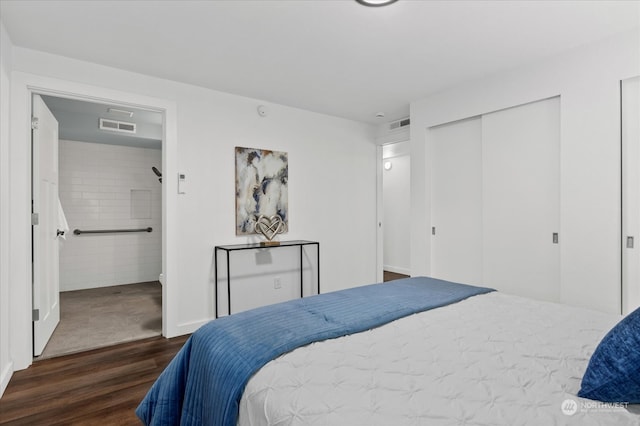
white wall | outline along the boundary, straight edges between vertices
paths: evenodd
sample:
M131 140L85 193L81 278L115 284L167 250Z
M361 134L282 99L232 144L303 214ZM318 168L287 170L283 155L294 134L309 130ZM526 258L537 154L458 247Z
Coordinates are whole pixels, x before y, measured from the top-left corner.
M409 226L410 210L410 164L409 141L383 146L383 163L391 162L391 169L382 171L383 178L384 230L384 270L409 275L410 271L410 230Z
M10 264L9 255L11 248L10 235L9 198L10 190L9 157L10 101L10 74L12 66L12 51L13 47L4 26L0 20L0 397L4 391L13 371L13 365L9 350L10 330L11 323L10 312L11 301L10 296Z
M561 213L560 232L561 266L561 298L563 302L610 312L620 313L620 141L619 80L640 74L640 38L637 29L527 67L502 73L436 94L411 104L411 184L412 212L411 267L413 275L430 273L429 225L430 221L430 160L425 128L559 95L561 99Z
M70 230L60 248L60 291L66 291L152 281L157 281L162 270L161 257L162 234L161 185L151 167L161 167L162 154L160 150L73 141L59 140L59 196ZM154 230L150 233L88 234L74 235L73 230L135 229L149 227ZM139 206L132 198L140 195L145 196L144 205ZM136 207L146 207L145 211L135 211Z
M14 112L11 122L18 123L12 142L12 169L19 177L13 187L15 217L21 218L28 208L28 150L25 146L27 118L26 97L28 86L48 86L50 81L72 93L95 90L101 93L133 93L170 106L172 116L167 116L165 131L178 142L165 153L163 171L167 184L163 216L167 222L167 233L174 232L173 243L166 247L165 267L176 269L165 271L165 290L169 293L166 320L169 336L191 332L214 316L213 246L254 240L235 236L234 146L264 148L289 152L289 232L283 238L316 240L320 242L321 284L324 292L372 283L376 280L375 226L376 200L375 187L376 165L375 129L369 125L270 103L268 117L259 117L255 108L264 102L137 74L16 47L14 51ZM26 267L30 248L26 240L30 230L23 218L14 233L22 240L16 251L18 267L12 282L15 287L29 281L30 273ZM24 336L29 332L30 322L19 311L20 323L11 329L11 350L20 361L16 368L25 368L30 360L25 348L29 345ZM188 182L187 194L177 196L175 182L178 172L186 174ZM29 293L21 290L13 303L25 312Z

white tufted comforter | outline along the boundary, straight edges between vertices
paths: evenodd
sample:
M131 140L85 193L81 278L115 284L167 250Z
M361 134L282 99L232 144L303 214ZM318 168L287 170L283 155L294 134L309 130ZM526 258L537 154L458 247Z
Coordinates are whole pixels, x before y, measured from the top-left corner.
M616 407L576 397L589 358L600 340L621 317L567 306L537 301L493 292L485 295L475 296L458 303L407 317L369 331L301 347L272 361L259 370L248 383L240 404L239 426L275 425L386 426L415 425L549 426L558 425L608 425L615 426L640 425L638 406Z

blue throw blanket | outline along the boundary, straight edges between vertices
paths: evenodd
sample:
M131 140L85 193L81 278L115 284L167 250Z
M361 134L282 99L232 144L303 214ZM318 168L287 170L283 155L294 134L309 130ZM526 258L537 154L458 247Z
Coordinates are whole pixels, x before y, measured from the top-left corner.
M394 281L387 284L376 284L308 297L238 313L212 321L195 332L160 376L137 409L136 414L147 425L197 425L236 426L240 400L246 384L253 374L271 360L298 347L314 342L369 330L408 315L457 302L474 295L487 293L493 290L422 277Z

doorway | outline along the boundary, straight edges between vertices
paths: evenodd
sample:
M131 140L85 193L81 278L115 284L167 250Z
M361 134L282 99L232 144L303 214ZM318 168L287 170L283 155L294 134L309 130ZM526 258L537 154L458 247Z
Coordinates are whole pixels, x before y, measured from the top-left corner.
M382 171L382 212L384 219L382 233L382 260L384 281L406 277L410 275L410 210L411 206L410 199L410 141L404 141L382 145L382 157L380 166Z
M162 288L159 281L162 270L162 195L161 170L163 162L163 113L130 106L53 96L44 93L41 97L59 124L59 146L56 160L59 165L59 213L68 225L59 242L59 291L60 321L41 354L34 349L34 356L42 359L162 334ZM34 245L34 271L38 263L37 249ZM34 295L37 291L38 282L34 279Z

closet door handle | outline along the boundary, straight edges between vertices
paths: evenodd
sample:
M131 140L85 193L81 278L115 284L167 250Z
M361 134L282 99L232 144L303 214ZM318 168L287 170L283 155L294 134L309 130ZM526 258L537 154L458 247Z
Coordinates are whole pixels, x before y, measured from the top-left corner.
M633 249L634 247L634 237L632 236L627 236L626 243L626 248Z
M558 244L559 240L559 237L558 233L553 233L552 236L552 240L553 244Z

